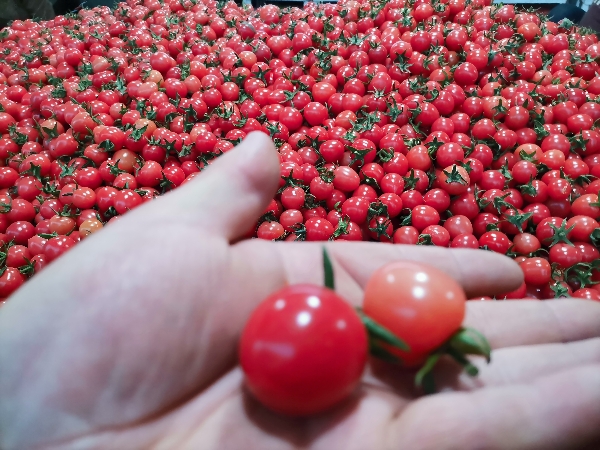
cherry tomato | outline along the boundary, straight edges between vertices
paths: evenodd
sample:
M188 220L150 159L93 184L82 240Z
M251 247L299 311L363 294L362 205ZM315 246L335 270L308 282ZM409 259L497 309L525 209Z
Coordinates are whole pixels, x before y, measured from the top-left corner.
M530 285L540 286L549 283L551 279L552 271L550 263L545 259L537 257L529 258L520 264L520 266L524 274L525 282Z
M71 237L67 236L58 236L50 238L44 247L44 254L49 263L66 252L70 248L75 245L75 241Z
M0 276L0 298L4 298L8 297L24 283L26 279L24 275L21 274L17 268L11 267L6 267Z
M464 318L466 295L458 283L442 271L422 264L407 261L387 264L374 272L365 288L363 310L367 315L402 339L410 348L409 352L393 349L403 360L409 366L422 363L427 354L439 346L459 329Z
M248 389L259 401L274 411L293 416L303 416L317 413L328 409L347 397L357 387L365 366L367 355L367 338L365 328L355 311L333 291L319 286L309 285L292 285L275 292L263 301L251 315L242 333L239 350L240 363L244 372Z

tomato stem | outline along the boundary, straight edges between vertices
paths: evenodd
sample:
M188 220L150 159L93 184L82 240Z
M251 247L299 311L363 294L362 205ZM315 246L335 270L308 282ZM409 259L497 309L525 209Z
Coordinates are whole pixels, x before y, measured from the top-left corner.
M463 327L449 339L449 346L463 354L468 354L484 356L489 364L491 358L491 348L489 343L483 334L472 328L465 328Z
M335 291L335 284L333 266L331 260L325 247L323 247L323 258L324 280L325 287Z
M381 342L404 351L407 352L411 350L406 343L392 332L369 317L360 308L356 308L358 314L363 322L369 336L369 341L371 341L384 352L388 353L378 344ZM399 359L393 355L391 355L399 361Z
M400 364L402 363L401 359L392 354L386 350L381 346L377 340L369 338L369 351L371 355L386 362L394 364Z
M470 328L460 328L457 332L452 335L440 348L429 356L425 363L417 373L415 377L415 385L422 388L426 394L434 394L436 390L433 374L433 369L440 359L444 354L449 356L462 366L467 374L474 377L478 375L479 369L468 360L467 355L475 355L484 356L489 364L491 357L491 348L486 338L477 330Z
M441 353L435 353L430 355L427 359L425 363L415 376L415 385L418 387L422 387L426 394L431 394L436 392L435 381L433 377L433 369L442 355Z

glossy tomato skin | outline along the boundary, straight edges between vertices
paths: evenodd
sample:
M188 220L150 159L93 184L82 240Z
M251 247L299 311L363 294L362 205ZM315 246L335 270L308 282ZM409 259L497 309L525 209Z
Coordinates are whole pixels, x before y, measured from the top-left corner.
M407 352L395 349L389 350L398 355L406 366L413 366L421 364L430 352L436 349L460 328L465 314L466 296L461 286L449 276L438 269L414 262L402 261L388 264L375 271L365 288L363 309L364 313L402 339L411 349Z
M21 274L17 268L7 267L6 269L0 277L0 298L5 298L10 295L24 283L26 279L24 275Z
M350 395L359 383L367 358L367 337L365 329L357 313L333 291L317 285L292 285L275 292L263 301L252 314L242 334L239 349L240 362L246 376L246 384L250 392L263 404L274 411L291 416L305 416L325 411Z
M29 247L32 258L42 254L36 265L43 266L75 242L100 229L107 222L189 181L252 131L262 131L275 140L282 176L294 176L291 184L281 179L274 212L278 221L251 227L248 238L315 240L382 240L402 244L433 244L486 249L514 256L526 270L528 296L553 296L554 272L599 259L595 231L599 227L600 153L600 77L598 36L569 30L508 6L492 9L490 0L392 1L371 15L365 2L343 2L323 8L310 4L302 10L282 10L272 5L256 10L241 9L232 2L219 6L212 0L131 0L124 9L83 11L75 18L59 17L43 26L30 21L13 21L0 45L0 195L0 241ZM563 226L574 245L553 242L557 227ZM524 40L516 49L504 44L517 32ZM58 234L45 251L39 234ZM20 249L4 262L21 263ZM571 285L573 293L587 289ZM332 53L322 60L321 50Z

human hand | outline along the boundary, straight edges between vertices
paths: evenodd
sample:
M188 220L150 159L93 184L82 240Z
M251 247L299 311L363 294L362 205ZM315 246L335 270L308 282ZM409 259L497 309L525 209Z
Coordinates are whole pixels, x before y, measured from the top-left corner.
M220 158L195 181L132 212L73 249L27 283L0 310L0 448L55 447L241 449L324 448L329 449L428 448L572 448L600 439L600 304L578 300L489 302L469 302L466 323L485 333L494 348L491 362L475 380L462 377L451 364L438 372L437 383L444 392L419 399L412 387L412 374L377 362L370 367L357 394L329 413L312 418L292 419L272 414L244 393L242 372L236 365L237 339L251 311L266 296L287 283L322 283L322 243L278 243L256 240L238 241L263 211L276 189L279 175L278 157L266 135L252 133L240 147ZM390 260L411 259L437 266L457 279L471 297L513 290L521 281L520 269L507 258L490 252L364 243L335 242L326 244L335 266L337 292L354 304L360 305L363 287L373 271Z

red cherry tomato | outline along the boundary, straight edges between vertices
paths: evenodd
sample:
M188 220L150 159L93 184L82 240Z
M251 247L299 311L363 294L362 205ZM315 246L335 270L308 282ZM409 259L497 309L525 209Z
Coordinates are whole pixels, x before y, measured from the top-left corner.
M7 267L0 276L0 298L5 298L9 296L24 283L26 279L24 275L21 274L17 268L11 267Z
M367 338L365 329L356 312L334 292L324 287L309 285L292 285L275 292L262 302L251 315L242 333L239 349L240 362L246 377L246 384L250 392L262 403L274 411L293 416L303 416L317 413L328 409L347 397L357 386L366 363L367 351Z

